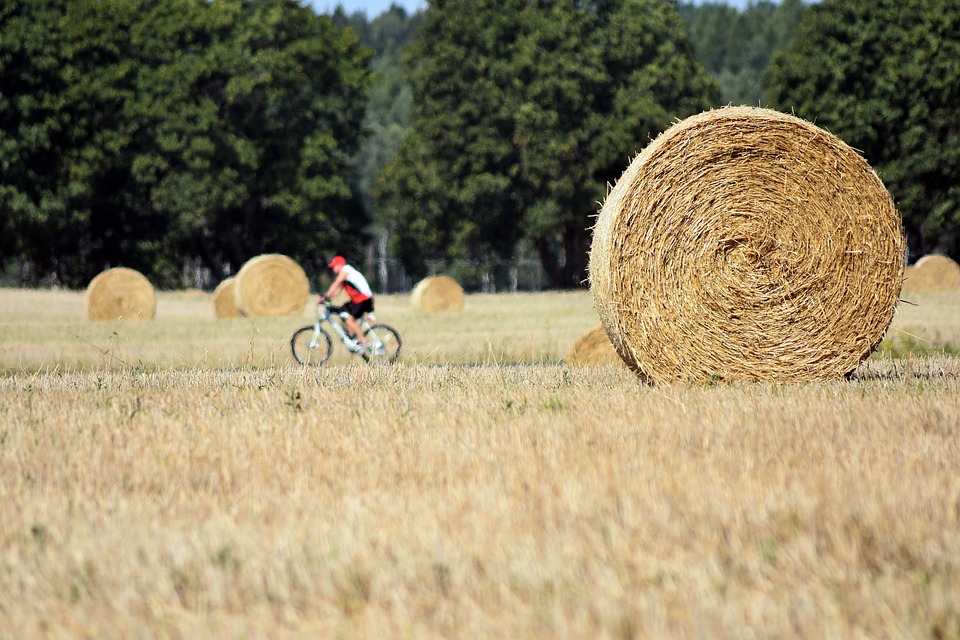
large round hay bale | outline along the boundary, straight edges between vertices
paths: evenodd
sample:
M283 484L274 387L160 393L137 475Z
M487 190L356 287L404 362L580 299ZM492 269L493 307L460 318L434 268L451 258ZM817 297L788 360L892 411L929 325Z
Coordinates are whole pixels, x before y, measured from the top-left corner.
M451 311L462 311L465 305L465 296L462 287L452 278L442 275L426 277L416 285L411 294L411 303L414 309L418 311L434 312Z
M303 269L289 257L278 254L265 254L253 258L246 262L235 277L234 296L236 306L242 314L251 317L299 315L303 313L309 297L309 282Z
M716 381L830 380L851 372L879 344L893 316L901 287L905 241L900 217L884 185L863 158L834 135L796 117L763 108L737 107L708 111L677 123L652 142L633 160L606 199L595 226L589 269L594 305L616 349L629 366L655 383Z
M579 337L572 346L564 361L568 365L580 366L603 365L623 365L623 361L615 349L602 325L597 325Z
M926 255L905 270L902 292L906 294L940 291L950 291L960 289L960 265L947 256L939 255Z
M236 277L232 276L221 281L214 291L213 296L214 310L217 318L228 318L239 317L242 315L236 303L235 294Z
M86 290L85 299L89 320L154 319L156 311L156 294L153 286L143 274L130 268L118 267L105 270L92 279Z

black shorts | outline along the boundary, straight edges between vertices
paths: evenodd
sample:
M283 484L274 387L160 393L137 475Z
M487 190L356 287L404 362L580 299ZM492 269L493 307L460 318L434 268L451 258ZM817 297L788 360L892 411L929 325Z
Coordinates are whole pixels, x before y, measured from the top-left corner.
M341 307L342 310L347 312L356 319L360 319L364 313L372 312L374 309L373 298L369 298L361 302L357 303L350 301L345 304Z

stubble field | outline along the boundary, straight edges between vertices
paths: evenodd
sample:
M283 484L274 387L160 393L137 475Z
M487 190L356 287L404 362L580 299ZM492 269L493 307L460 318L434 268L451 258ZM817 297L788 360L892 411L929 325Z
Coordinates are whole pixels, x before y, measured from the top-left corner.
M286 340L308 318L215 320L208 294L161 291L154 321L92 323L85 320L82 292L0 290L0 575L0 637L370 637L463 638L816 637L960 637L960 295L923 295L902 306L880 351L847 380L826 384L645 387L623 367L567 367L561 362L574 340L597 323L588 292L469 296L464 312L416 315L403 296L381 296L377 314L405 338L399 364L371 368L342 351L321 370L294 366Z

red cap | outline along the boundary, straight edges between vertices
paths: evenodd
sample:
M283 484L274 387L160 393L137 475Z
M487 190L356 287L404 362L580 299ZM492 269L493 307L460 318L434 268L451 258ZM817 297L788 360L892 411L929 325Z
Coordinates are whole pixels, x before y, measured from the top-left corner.
M328 265L329 268L333 268L337 266L342 266L346 264L346 259L341 256L337 255L332 259Z

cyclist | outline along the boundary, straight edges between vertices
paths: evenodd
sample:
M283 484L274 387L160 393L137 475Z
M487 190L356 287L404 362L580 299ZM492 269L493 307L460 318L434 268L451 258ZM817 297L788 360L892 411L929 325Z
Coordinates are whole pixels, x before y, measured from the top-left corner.
M345 319L345 323L348 330L356 339L359 352L368 347L368 342L362 333L358 321L365 313L374 311L374 303L372 291L368 282L361 272L351 265L342 256L336 255L327 266L334 272L336 277L323 297L330 300L342 290L349 296L350 301L338 309L348 313Z

